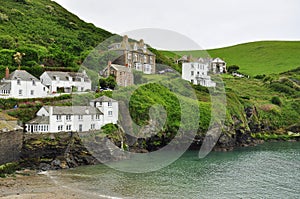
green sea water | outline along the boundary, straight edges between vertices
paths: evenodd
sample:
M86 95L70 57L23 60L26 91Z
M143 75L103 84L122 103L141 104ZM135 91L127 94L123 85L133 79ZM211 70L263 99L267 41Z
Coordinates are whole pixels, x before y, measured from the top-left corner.
M300 142L277 142L275 143L267 143L254 147L237 149L231 152L212 152L205 158L199 160L197 151L188 151L179 159L169 166L155 172L138 174L120 172L103 165L79 167L74 169L50 172L50 178L63 187L86 194L88 198L214 198L300 198Z

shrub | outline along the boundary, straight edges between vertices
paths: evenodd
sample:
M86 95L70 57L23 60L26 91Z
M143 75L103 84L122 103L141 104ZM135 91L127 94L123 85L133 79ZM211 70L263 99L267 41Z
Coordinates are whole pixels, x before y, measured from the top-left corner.
M291 95L293 95L295 92L295 90L284 84L278 82L274 82L270 84L270 88L271 88L276 91L284 93Z
M230 73L238 71L240 69L239 66L235 65L231 65L233 66L229 66L227 69L228 72Z
M271 100L272 104L274 104L280 106L282 106L282 102L278 96L274 96L274 98L273 96Z

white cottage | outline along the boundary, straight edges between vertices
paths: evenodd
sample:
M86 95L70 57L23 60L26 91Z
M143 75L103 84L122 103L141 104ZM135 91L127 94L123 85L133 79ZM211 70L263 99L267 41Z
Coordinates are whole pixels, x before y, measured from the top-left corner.
M84 70L82 73L69 72L51 71L45 71L40 77L42 83L46 85L49 89L51 93L56 93L59 89L63 89L61 90L66 93L71 93L74 88L78 91L81 92L91 90L91 81L87 75Z
M227 69L226 68L226 62L219 58L216 58L212 60L211 63L211 68L213 73L218 73L216 74L222 73L226 73Z
M208 74L209 70L210 72L210 67L209 62L208 62L204 60L200 60L197 62L192 62L182 63L182 79L189 81L193 84L197 85L199 84L206 87L215 87L216 85L216 83L212 81L210 76Z
M0 98L40 98L45 97L48 95L48 91L49 91L47 87L41 83L41 81L35 77L24 70L15 70L13 73L9 74L9 70L6 67L5 78L1 81L0 86Z
M118 120L118 102L110 98L106 97L101 97L90 102L90 106L45 106L40 109L37 113L36 118L28 122L25 126L25 131L31 133L46 133L69 132L86 132L95 130L99 130L103 126L110 123L116 124Z

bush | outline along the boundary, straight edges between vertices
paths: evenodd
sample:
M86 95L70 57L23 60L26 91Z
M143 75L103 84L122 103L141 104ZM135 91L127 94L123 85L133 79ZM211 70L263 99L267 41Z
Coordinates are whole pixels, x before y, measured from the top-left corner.
M282 106L282 102L278 96L274 96L274 98L273 96L271 100L272 104L274 104L280 106Z
M257 75L253 77L256 79L263 79L267 76L264 74L262 75Z
M270 88L271 88L276 91L288 94L288 95L292 95L295 94L295 90L284 84L278 82L274 82L270 84Z
M227 69L228 72L230 73L238 71L240 69L239 66L235 65L231 65L233 66L229 66Z

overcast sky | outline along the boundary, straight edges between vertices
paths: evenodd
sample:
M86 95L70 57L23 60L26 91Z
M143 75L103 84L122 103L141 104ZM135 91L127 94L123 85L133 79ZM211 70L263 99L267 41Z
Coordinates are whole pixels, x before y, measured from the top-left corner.
M137 0L68 0L54 0L68 10L77 15L86 22L90 22L99 27L114 33L120 34L137 29L148 28L154 28L165 29L177 32L191 39L204 49L222 47L246 42L264 40L300 40L300 0L186 0L182 1L176 0L153 0L149 1ZM196 48L193 44L190 48Z

